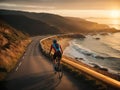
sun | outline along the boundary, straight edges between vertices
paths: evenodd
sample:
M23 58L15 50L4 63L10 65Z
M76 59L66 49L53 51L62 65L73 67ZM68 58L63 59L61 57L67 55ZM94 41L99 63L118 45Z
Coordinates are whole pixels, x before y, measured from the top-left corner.
M111 18L120 18L120 11L116 10L112 10L111 12L110 10L110 14Z

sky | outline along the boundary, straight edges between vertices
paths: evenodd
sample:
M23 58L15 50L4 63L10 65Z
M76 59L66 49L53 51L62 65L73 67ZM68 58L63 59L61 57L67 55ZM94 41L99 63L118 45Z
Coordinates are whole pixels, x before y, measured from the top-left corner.
M0 0L0 9L6 9L15 10L19 10L33 12L45 12L43 11L48 12L55 13L68 16L68 15L73 16L79 16L81 12L82 13L88 14L87 13L87 12L91 12L90 15L94 14L95 12L99 12L99 14L95 14L99 16L103 15L109 12L109 10L115 10L120 11L120 0ZM100 14L101 12L104 14ZM106 11L107 9L107 12Z

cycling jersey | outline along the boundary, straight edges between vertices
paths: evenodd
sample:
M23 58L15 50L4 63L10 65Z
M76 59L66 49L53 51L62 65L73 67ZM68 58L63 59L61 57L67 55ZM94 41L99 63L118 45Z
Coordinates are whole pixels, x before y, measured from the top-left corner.
M59 44L55 43L52 45L55 51L56 52L61 51L61 48Z

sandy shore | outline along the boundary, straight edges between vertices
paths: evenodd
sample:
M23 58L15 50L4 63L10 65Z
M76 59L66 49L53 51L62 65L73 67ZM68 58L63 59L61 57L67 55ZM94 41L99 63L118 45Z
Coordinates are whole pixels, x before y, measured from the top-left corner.
M68 45L69 47L69 42L71 39L70 38L66 38L61 40L60 39L59 43L61 46L63 50L63 52Z
M74 62L79 63L79 64L91 69L98 72L110 77L120 81L120 76L115 74L110 73L107 71L101 70L97 68L92 67L88 65L77 60L66 56L64 54L63 57L68 59ZM61 45L63 49L64 51L66 47L69 46L69 41L73 39L69 38L71 39L67 38L66 38L59 40L59 42Z

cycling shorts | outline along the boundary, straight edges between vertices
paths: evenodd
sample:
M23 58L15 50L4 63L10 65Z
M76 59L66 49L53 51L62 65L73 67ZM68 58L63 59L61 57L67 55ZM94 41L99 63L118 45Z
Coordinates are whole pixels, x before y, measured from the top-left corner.
M57 56L60 60L62 57L62 53L59 51L58 51L54 53L53 58L55 60Z

